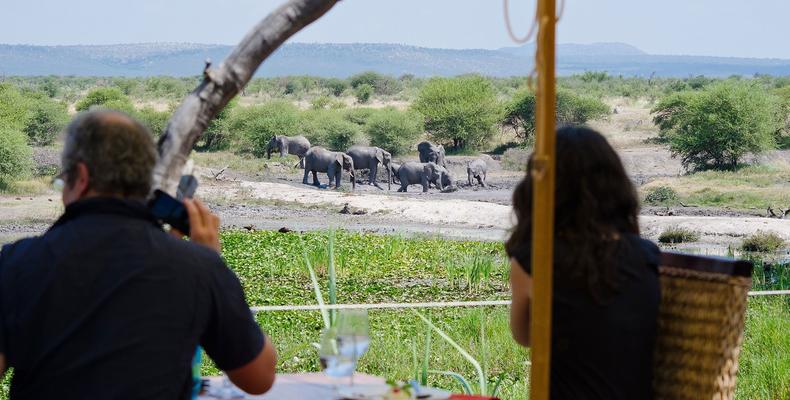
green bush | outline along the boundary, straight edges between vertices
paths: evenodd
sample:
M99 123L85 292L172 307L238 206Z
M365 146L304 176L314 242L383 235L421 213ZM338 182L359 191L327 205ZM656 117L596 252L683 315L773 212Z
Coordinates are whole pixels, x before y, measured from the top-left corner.
M599 99L591 97L577 95L569 90L561 89L556 92L556 122L558 126L583 124L588 121L601 118L609 114L609 107ZM536 109L536 97L534 92L528 89L518 92L506 107L503 125L513 127L517 135L529 141L533 137L536 127L535 117ZM597 78L590 78L597 82Z
M329 90L330 94L337 97L341 96L348 87L348 85L345 80L334 78L329 78L324 82L324 86Z
M416 142L423 132L423 122L421 116L413 112L405 112L399 111L393 108L388 108L377 113L371 117L366 126L366 132L371 140L371 145L380 147L388 151L394 155L399 155L407 153Z
M370 118L380 111L374 108L364 107L359 107L357 108L350 108L344 112L343 116L347 121L352 122L358 125L362 126L366 125Z
M238 139L239 135L233 135L229 127L229 119L237 105L237 99L234 98L212 119L196 145L196 148L200 150L223 150L229 148L233 141Z
M129 113L135 110L131 101L120 89L113 87L101 87L92 90L81 100L76 103L75 108L78 111L85 111L95 106L121 111Z
M658 240L660 243L669 244L695 242L699 240L699 234L696 232L686 228L678 227L670 227L665 230L659 235Z
M454 148L463 148L467 146L474 148L479 148L486 144L494 134L497 121L501 119L501 108L492 85L489 80L479 76L464 76L455 78L435 78L428 81L423 87L415 101L412 105L413 109L423 115L426 129L433 139L441 143L452 143Z
M273 135L295 135L303 131L303 126L298 108L289 102L285 101L273 101L260 105L245 107L239 107L232 111L227 123L227 130L230 135L241 138L248 144L254 154L260 156L265 154L266 146Z
M355 75L350 78L349 81L352 88L357 89L361 86L366 85L371 86L375 93L379 95L391 95L397 93L401 88L401 83L389 76L379 74L371 71L367 71Z
M652 205L660 205L667 206L678 202L678 195L675 190L670 187L666 186L659 186L648 189L648 190L645 196L645 203Z
M661 100L651 112L655 114L654 120L664 136L669 142L673 155L680 156L684 167L696 169L735 169L745 154L757 154L776 147L775 135L784 122L780 120L779 100L773 94L749 82L729 80L709 85L697 92L682 92Z
M371 97L374 92L374 87L368 84L361 84L355 88L354 92L358 102L363 104L368 103Z
M150 130L154 138L159 138L164 132L167 126L171 113L166 111L158 111L150 107L145 107L133 113L133 116Z
M25 124L23 131L27 135L29 143L36 146L43 146L51 144L69 121L69 116L65 104L46 98L43 98L30 101L28 111L28 118Z
M304 112L302 117L305 130L305 136L310 140L312 145L321 145L331 150L340 151L344 151L352 145L364 143L364 137L360 126L344 119L341 113L333 110L310 110Z
M0 128L6 128L10 129L23 130L28 119L28 112L27 108L28 100L14 85L4 83L0 83Z
M777 251L784 247L785 242L781 236L773 232L758 231L754 234L744 239L740 248L744 251L751 252L769 253Z
M330 97L323 95L315 97L311 101L311 109L317 110L320 109L324 109L328 108L331 104L331 100Z
M0 127L0 187L4 187L9 183L16 180L29 177L31 174L33 166L31 149L28 145L26 135L20 131L4 127Z

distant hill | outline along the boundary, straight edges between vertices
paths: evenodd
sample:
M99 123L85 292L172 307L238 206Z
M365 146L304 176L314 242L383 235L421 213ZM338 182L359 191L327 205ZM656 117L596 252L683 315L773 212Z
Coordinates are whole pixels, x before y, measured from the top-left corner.
M470 73L478 73L491 76L512 76L529 74L534 64L534 44L490 50L478 49L441 49L392 44L355 43L351 44L290 43L283 46L260 67L257 76L313 75L332 77L344 77L368 70L394 75L409 74L420 76L449 76ZM232 46L182 43L148 43L140 44L54 46L0 45L0 75L148 76L160 75L187 76L200 74L207 58L219 63L231 50ZM667 76L686 77L692 75L718 76L763 74L790 75L790 60L666 55L650 55L633 46L622 43L598 43L594 44L560 44L557 48L557 71L561 76L588 71L606 71L614 75L637 76Z

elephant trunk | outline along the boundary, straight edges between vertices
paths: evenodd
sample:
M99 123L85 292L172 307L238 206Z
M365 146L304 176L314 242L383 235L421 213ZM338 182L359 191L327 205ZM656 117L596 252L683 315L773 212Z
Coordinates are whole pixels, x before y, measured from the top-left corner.
M352 168L350 171L350 179L352 187L352 191L355 190L356 181L355 170Z

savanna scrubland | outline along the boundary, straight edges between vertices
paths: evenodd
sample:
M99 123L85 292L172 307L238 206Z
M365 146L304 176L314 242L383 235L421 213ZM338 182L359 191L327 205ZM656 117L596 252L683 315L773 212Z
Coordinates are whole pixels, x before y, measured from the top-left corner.
M252 306L315 303L306 260L314 265L320 285L327 293L332 285L338 303L357 303L508 299L508 269L501 243L511 225L510 198L513 188L523 176L534 137L534 94L524 77L492 78L472 75L449 78L393 77L370 72L343 79L302 76L255 79L211 124L192 154L201 185L197 192L223 220L223 255L240 277ZM644 235L668 248L700 253L754 258L757 263L755 289L790 289L788 247L790 224L784 217L790 210L790 78L765 76L714 78L630 78L590 72L558 79L558 124L587 124L601 131L617 149L642 199L641 227ZM176 103L197 84L198 78L89 78L51 77L5 77L0 84L0 243L43 232L63 209L49 182L58 171L59 133L73 113L98 107L121 110L137 117L158 137ZM303 185L295 156L265 158L266 146L272 135L304 135L314 144L341 151L354 144L378 146L390 151L397 162L417 161L416 144L424 139L445 145L448 169L455 179L454 190L399 193L359 183L352 193L346 173L340 190L329 190ZM478 379L470 363L437 336L429 342L430 329L409 311L371 311L373 341L359 370L395 379L407 379L423 369L458 372L476 387ZM750 298L738 393L743 399L787 399L790 393L790 303L786 297ZM510 340L505 306L485 309L438 309L425 314L481 362L490 387L500 382L500 398L523 399L528 385L524 373L530 354ZM317 358L309 342L315 341L322 321L317 312L274 312L257 314L262 325L276 340L283 371L318 370ZM466 163L480 157L488 164L487 189L466 181ZM430 373L429 384L461 391L459 380L440 373ZM327 249L329 229L336 229L333 252ZM204 373L218 372L206 363Z

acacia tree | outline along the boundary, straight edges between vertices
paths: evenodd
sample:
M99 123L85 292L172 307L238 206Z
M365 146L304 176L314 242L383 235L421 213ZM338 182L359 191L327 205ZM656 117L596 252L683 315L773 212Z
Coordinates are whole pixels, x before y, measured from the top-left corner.
M466 76L454 78L435 78L428 81L422 89L413 105L414 110L424 116L426 130L435 141L446 143L451 143L454 148L459 149L464 148L468 145L478 148L491 138L495 130L495 126L501 116L501 107L496 98L495 92L490 82L481 76Z
M776 147L775 135L783 123L778 99L772 94L748 82L725 81L707 86L703 90L694 92L682 92L668 97L659 102L651 112L655 114L654 121L669 144L673 155L680 156L684 166L691 169L734 169L746 154L757 154Z

